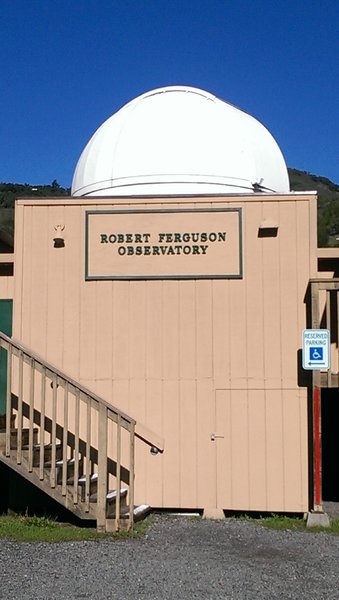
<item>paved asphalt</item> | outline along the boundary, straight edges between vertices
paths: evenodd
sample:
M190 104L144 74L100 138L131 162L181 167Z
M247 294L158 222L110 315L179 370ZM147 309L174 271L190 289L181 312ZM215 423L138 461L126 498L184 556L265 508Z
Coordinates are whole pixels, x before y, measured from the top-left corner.
M162 516L156 518L145 535L139 538L114 541L84 542L51 544L39 543L32 544L0 540L0 599L7 600L140 599L202 599L273 600L339 600L339 538L326 533L316 533L268 530L251 522L230 519L223 522L204 521L187 517Z

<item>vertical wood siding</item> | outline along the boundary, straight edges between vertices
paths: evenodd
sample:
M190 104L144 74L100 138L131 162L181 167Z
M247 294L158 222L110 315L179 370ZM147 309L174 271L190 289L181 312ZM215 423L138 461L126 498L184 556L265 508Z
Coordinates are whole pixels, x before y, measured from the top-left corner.
M136 502L149 502L152 506L196 508L215 507L237 510L303 511L307 509L307 421L306 390L298 388L297 357L302 331L306 324L304 298L309 278L316 276L316 239L314 234L316 205L313 196L225 198L185 202L187 206L243 207L243 278L238 280L108 281L84 281L84 209L126 205L127 200L80 202L55 201L39 203L20 201L17 206L14 311L14 336L87 386L165 438L165 454L154 457L137 445L136 474ZM274 219L279 227L277 237L258 238L258 227L264 219ZM64 224L65 248L53 248L56 224ZM137 207L155 206L154 200L145 201ZM173 200L163 199L156 206L165 205ZM220 437L211 442L211 432Z

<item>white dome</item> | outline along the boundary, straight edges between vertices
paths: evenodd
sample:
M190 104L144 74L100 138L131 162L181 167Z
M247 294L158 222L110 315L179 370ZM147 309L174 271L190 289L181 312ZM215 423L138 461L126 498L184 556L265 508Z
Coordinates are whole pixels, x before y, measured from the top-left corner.
M74 174L72 185L72 196L93 196L205 194L267 192L289 192L289 182L286 164L277 143L265 127L250 115L204 91L188 87L165 87L148 92L131 101L106 121L91 138L81 155Z

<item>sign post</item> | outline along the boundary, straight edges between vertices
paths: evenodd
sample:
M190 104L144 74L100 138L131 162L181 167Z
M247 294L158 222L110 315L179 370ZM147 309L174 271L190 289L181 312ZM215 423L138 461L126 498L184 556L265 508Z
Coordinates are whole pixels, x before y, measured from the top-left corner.
M313 409L312 413L313 421L313 512L323 514L322 499L322 469L321 452L322 448L321 429L321 400L320 371L327 371L330 367L330 331L326 329L307 329L303 331L302 340L302 365L304 369L313 371ZM310 512L308 522L311 522L312 516Z

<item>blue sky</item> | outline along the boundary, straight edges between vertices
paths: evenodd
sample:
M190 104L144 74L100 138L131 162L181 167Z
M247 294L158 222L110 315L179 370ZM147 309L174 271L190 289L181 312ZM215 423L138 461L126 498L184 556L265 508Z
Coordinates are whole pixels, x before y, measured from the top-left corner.
M234 0L0 0L1 71L0 120L0 181L46 185L56 178L62 186L70 186L75 165L83 148L96 129L121 106L136 96L153 88L177 84L194 86L204 89L252 114L268 128L277 140L289 166L327 177L339 184L339 129L338 125L339 87L339 3L335 0L304 1Z

